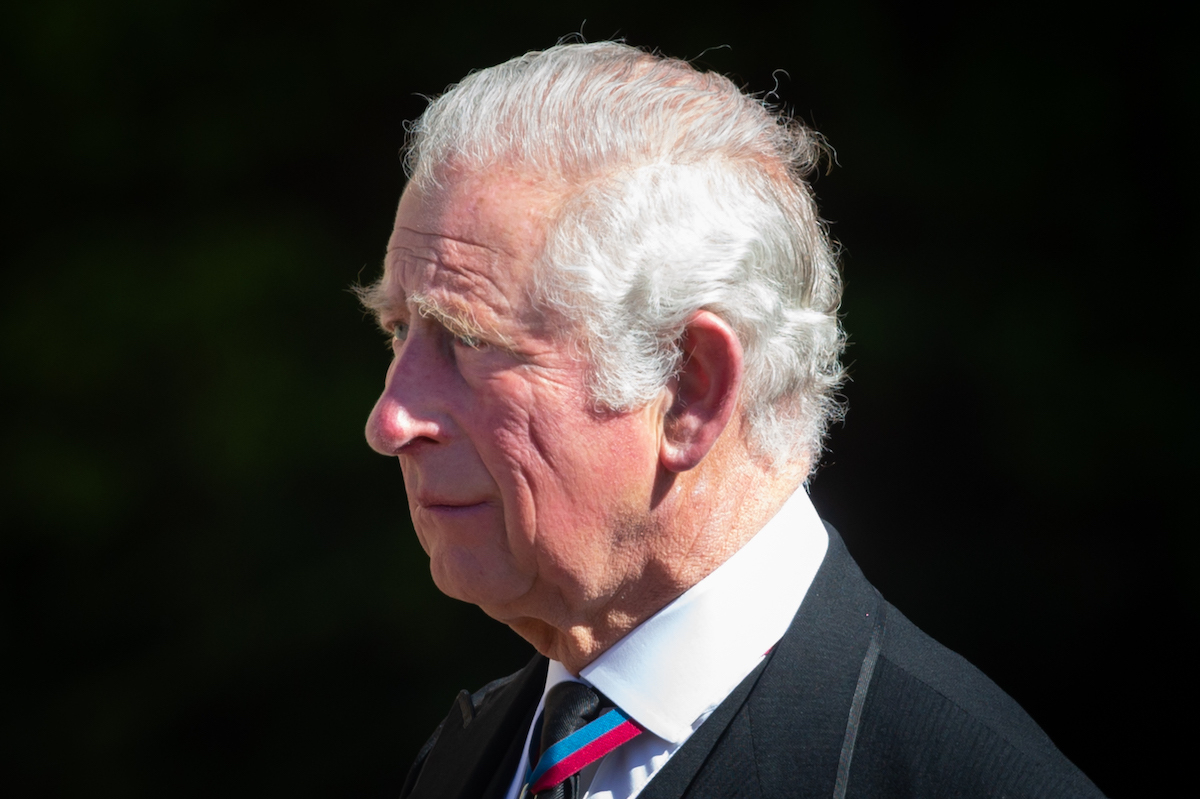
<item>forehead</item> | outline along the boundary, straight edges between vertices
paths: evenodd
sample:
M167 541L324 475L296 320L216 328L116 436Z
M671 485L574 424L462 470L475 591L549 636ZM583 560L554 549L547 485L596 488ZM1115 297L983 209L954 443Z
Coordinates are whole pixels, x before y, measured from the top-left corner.
M543 246L553 197L537 183L514 175L482 177L449 177L433 188L410 187L402 196L386 255L384 285L392 300L401 303L416 292L450 310L480 312L478 304L498 315L523 315L528 309L527 292L534 263Z

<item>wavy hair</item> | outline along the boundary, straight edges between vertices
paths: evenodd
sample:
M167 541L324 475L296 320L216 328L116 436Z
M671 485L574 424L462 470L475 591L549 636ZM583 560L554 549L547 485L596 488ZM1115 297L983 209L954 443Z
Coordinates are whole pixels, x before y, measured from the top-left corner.
M509 169L541 179L560 199L535 271L533 298L540 308L570 322L588 359L592 396L599 409L628 410L649 402L681 366L680 340L690 316L704 308L718 314L736 331L746 356L742 403L753 446L774 461L802 458L815 468L828 423L842 414L836 394L844 375L839 359L846 340L836 317L842 291L835 252L818 214L808 179L826 150L820 135L739 89L725 77L619 43L561 44L472 74L437 98L411 127L405 161L412 183L435 188L447 165L474 171Z

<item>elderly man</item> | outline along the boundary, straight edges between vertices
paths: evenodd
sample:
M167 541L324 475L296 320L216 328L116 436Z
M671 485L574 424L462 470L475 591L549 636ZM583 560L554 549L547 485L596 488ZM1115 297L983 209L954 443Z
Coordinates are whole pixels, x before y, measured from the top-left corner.
M805 178L821 153L817 135L766 108L724 78L616 43L556 46L471 75L431 105L414 127L408 161L411 180L401 199L381 278L361 294L392 340L394 356L366 431L373 448L400 461L413 523L441 591L479 606L530 642L539 653L522 672L460 697L413 765L402 795L420 797L922 796L1099 796L1018 706L977 670L921 633L867 584L834 531L820 522L803 487L818 458L842 373L838 269Z

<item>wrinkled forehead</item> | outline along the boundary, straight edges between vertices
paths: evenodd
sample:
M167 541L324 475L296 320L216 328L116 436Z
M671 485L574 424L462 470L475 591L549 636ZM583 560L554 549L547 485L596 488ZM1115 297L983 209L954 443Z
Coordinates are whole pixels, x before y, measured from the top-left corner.
M446 305L461 306L455 311L477 311L471 307L481 303L491 314L524 316L530 311L530 292L534 265L543 247L555 199L538 182L510 172L480 175L446 175L436 186L410 186L402 196L385 258L385 287L392 296L419 294Z
M427 225L452 236L457 234L475 237L490 244L518 247L534 239L539 239L559 193L550 189L551 181L508 167L499 167L482 171L446 166L437 171L435 180L409 186L402 197L402 208L407 198L413 206L419 203L418 218Z

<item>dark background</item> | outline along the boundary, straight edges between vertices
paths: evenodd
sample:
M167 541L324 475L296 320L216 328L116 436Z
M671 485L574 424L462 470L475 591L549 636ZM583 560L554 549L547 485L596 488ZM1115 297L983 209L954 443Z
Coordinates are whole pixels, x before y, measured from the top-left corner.
M1197 564L1191 462L1195 446L1192 337L1196 289L1197 63L1183 20L1138 3L1116 16L1043 4L947 7L860 1L758 5L754 12L714 3L306 3L284 6L214 0L47 0L6 5L0 13L0 158L5 196L0 367L4 389L0 499L0 647L5 775L22 796L395 796L411 758L461 687L475 687L526 662L529 647L475 609L439 596L409 526L398 466L368 451L360 432L390 355L345 288L375 275L404 179L396 151L424 99L465 74L580 30L592 41L616 35L699 63L774 96L830 138L839 165L816 183L824 214L845 248L850 413L812 490L818 509L840 529L871 580L920 626L979 665L1034 715L1064 751L1113 797L1163 794L1187 761L1174 721L1189 718Z

